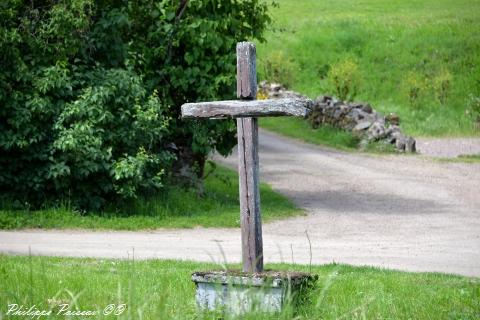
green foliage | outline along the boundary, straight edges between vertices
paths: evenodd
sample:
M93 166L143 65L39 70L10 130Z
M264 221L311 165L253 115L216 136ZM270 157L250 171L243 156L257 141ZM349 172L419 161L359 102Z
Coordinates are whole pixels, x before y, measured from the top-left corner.
M408 100L409 104L413 107L417 107L423 98L428 87L427 83L424 77L416 72L411 71L407 74L403 80L403 91L405 92L405 96Z
M361 76L358 67L357 63L352 59L349 58L332 65L331 66L327 76L329 80L332 89L335 95L340 99L346 101L352 101L357 94L360 86Z
M451 73L450 73L448 69L444 68L433 78L433 88L437 99L443 107L446 104L450 94L453 77Z
M295 77L295 66L287 55L282 51L275 51L270 54L262 63L263 67L262 73L262 77L270 82L279 83L283 85L287 88L293 84Z
M480 131L480 96L478 96L471 94L468 99L468 107L467 112L470 116L473 122L474 126L476 130Z
M70 198L76 207L99 209L109 199L126 199L157 192L171 175L171 164L185 163L198 171L201 178L206 155L213 150L227 155L235 143L235 126L233 121L182 121L179 116L181 104L188 101L232 98L234 94L235 74L235 42L247 39L260 39L269 19L266 4L258 0L124 1L115 0L35 1L5 0L0 6L0 193L12 199L37 205L47 200Z

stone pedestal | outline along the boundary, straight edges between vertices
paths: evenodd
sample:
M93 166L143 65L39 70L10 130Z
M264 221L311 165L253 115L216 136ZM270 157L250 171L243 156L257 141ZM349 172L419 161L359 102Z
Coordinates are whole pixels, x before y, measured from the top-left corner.
M260 273L248 274L237 271L211 271L207 272L196 272L192 274L192 280L196 285L196 301L199 308L203 310L224 310L227 314L238 315L253 311L270 312L280 312L287 303L296 303L301 295L316 281L317 276L304 273L294 272L280 272L268 271Z

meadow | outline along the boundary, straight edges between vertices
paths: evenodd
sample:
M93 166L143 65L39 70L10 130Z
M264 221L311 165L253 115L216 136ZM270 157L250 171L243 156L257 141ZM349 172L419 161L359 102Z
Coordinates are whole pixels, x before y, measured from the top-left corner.
M41 319L64 319L66 316L55 316L66 303L74 310L88 310L98 312L98 316L84 317L91 319L220 319L222 314L201 313L196 310L194 295L194 285L189 278L192 272L223 267L210 263L198 263L182 261L156 260L140 261L124 260L5 256L0 255L0 318L6 315L8 305L13 303L27 307L35 305L39 310L52 311L52 315ZM269 264L268 268L283 270L309 271L318 275L319 279L306 302L294 312L289 307L283 314L252 314L241 319L432 319L477 319L480 315L480 284L478 279L435 273L411 273L368 267L356 267L338 264L303 266L287 264ZM125 304L126 308L120 316L102 316L103 310L110 304L120 305ZM228 265L229 268L238 268L238 265Z
M331 70L342 75L344 81L350 81L351 92L356 91L353 100L367 102L383 113L395 112L400 116L402 128L411 136L479 136L480 130L474 128L472 114L474 99L480 96L480 15L480 0L363 0L301 0L278 0L278 7L273 9L273 26L266 35L266 42L257 46L259 78L283 83L291 89L313 98L325 94L330 95L336 92ZM263 127L286 134L281 125L267 120Z

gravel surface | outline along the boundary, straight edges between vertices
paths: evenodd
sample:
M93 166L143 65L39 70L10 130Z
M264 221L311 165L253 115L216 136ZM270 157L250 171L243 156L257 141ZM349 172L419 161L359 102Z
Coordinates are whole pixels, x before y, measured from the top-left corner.
M480 164L450 163L435 161L424 157L388 155L376 156L346 153L302 143L260 131L260 168L262 180L271 184L274 189L286 195L308 212L307 216L283 220L263 225L265 262L291 262L308 264L311 258L314 264L336 262L357 265L369 265L413 271L436 271L480 277L480 199L478 192L480 185ZM136 259L165 258L221 262L240 262L240 231L236 229L218 229L196 228L184 230L160 230L149 232L108 232L24 230L24 231L0 231L0 252L15 254L28 254L30 247L32 254L49 255L127 258L132 256L134 250ZM215 159L231 167L236 167L236 152L229 159ZM306 233L308 233L312 247L310 251Z
M480 155L480 138L439 138L435 139L431 138L416 138L417 146L417 150L420 154L428 156L439 157L452 158L457 157L460 155L470 155L475 154Z

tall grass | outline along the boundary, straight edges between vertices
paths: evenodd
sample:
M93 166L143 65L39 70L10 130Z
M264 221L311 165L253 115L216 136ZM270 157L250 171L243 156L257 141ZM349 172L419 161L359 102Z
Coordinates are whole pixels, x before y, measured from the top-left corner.
M125 311L119 316L105 316L82 317L86 319L218 319L223 315L216 313L202 313L197 311L194 298L195 288L190 279L191 272L219 268L212 264L160 260L138 261L34 257L0 256L0 319L5 316L8 304L14 303L26 306L34 305L41 310L52 310L55 315L63 303L81 310L93 310L101 313L109 304L126 305ZM302 306L294 310L288 309L280 314L253 314L245 316L240 319L434 319L477 319L480 315L480 282L476 279L433 273L410 273L367 267L354 267L345 265L332 264L321 266L311 266L311 272L319 276L319 280ZM309 271L309 266L274 264L267 267L281 270ZM64 319L65 317L52 315L41 319ZM223 316L227 319L231 318L228 314ZM234 268L239 265L228 265ZM5 317L15 319L20 317Z

